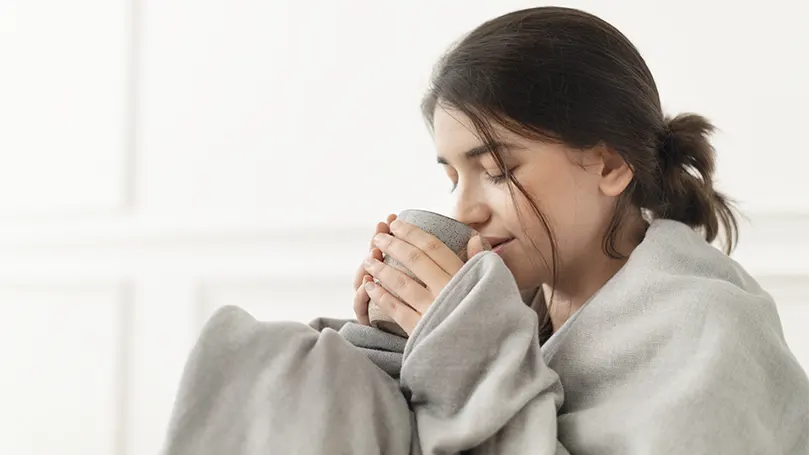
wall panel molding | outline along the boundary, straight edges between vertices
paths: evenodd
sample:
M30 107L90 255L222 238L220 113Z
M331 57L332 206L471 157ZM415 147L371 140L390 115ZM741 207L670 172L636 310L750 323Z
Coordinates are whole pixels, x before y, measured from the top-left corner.
M5 306L6 317L12 317L16 310L20 315L33 309L30 305L64 305L68 308L82 306L82 299L90 299L99 307L88 306L83 310L93 312L74 316L83 319L92 318L95 310L103 310L107 304L114 306L106 316L113 316L114 320L99 320L95 323L85 323L85 328L75 326L75 330L91 330L96 333L80 335L99 343L114 343L113 351L96 366L85 365L85 367L103 370L111 361L116 363L111 379L114 396L107 405L108 409L98 408L96 412L107 412L114 420L111 435L98 433L103 429L82 428L80 433L70 435L71 440L81 447L53 447L61 452L96 446L99 437L108 437L111 446L92 453L111 453L126 455L128 444L129 370L130 351L132 342L131 325L133 310L133 284L126 281L82 281L54 279L45 281L39 280L19 280L1 279L0 284L0 306ZM59 403L50 403L54 411L82 415L87 409L60 409ZM58 372L60 368L69 368L62 363L70 360L61 358L54 365L42 364L39 368L54 368L53 372ZM78 373L87 378L97 377L99 372L94 370ZM59 394L86 393L81 390L59 390ZM63 336L69 336L73 327L67 326L59 329L64 331ZM48 384L54 386L60 381L59 376L53 376ZM111 339L94 339L106 334L113 335ZM71 355L80 356L85 353L78 349ZM15 372L23 375L28 370L24 370ZM44 380L31 377L32 382ZM63 323L72 323L68 317ZM8 412L17 409L12 405ZM93 403L83 403L84 408ZM56 342L49 339L43 343ZM47 359L37 359L39 363Z
M7 57L6 69L0 76L0 97L4 102L0 109L0 121L6 129L0 140L0 147L9 152L4 168L0 170L0 223L35 223L120 215L130 210L134 204L140 53L139 0L117 0L105 2L79 0L69 3L47 0L21 2L2 14L0 28L10 30L9 39L0 44L0 53Z
M787 303L792 302L809 305L809 273L805 274L788 274L762 273L755 277L757 282L766 290L770 291L777 303Z
M57 247L96 247L135 244L146 246L184 245L205 242L246 242L273 240L300 243L335 243L333 239L347 236L351 239L361 236L367 241L374 226L353 224L342 221L329 224L298 224L273 218L253 218L249 216L235 220L212 217L204 219L150 219L147 215L136 218L66 220L56 226L50 221L36 222L0 223L0 250ZM743 242L753 243L770 242L796 242L800 244L809 244L809 212L749 212L740 224Z
M353 318L353 292L350 285L350 279L326 275L322 276L302 274L283 278L264 275L247 276L240 278L219 279L212 277L201 280L196 287L196 301L194 310L195 326L200 330L207 320L222 306L235 305L243 308L259 320L294 320L305 322L320 316Z

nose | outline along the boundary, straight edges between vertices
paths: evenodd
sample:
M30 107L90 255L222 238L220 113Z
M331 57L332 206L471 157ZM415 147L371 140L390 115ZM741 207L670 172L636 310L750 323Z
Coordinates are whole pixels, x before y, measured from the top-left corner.
M454 218L478 231L484 226L491 216L491 210L473 189L466 189L459 186L455 191L456 197L453 214Z

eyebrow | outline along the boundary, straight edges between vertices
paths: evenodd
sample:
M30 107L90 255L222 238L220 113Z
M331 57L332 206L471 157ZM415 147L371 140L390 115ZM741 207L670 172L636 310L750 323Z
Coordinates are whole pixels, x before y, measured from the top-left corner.
M471 148L464 153L464 158L468 160L476 158L486 154L490 152L490 146L484 144ZM502 142L497 142L493 144L496 149L502 152L506 152L517 147L513 144ZM437 156L437 164L447 165L449 164L447 160L441 156Z

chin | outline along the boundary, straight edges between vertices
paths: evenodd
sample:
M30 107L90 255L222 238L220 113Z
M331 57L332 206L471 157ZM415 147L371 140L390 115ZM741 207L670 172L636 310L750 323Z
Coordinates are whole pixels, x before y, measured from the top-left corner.
M537 286L536 284L532 285L535 281L531 278L529 273L527 273L523 264L513 264L505 258L503 258L504 262L506 266L513 275L517 285L520 290L529 289Z
M520 290L527 290L534 289L541 285L545 281L537 269L537 267L525 258L519 258L523 260L516 261L506 256L502 258L506 266L513 275L517 285Z

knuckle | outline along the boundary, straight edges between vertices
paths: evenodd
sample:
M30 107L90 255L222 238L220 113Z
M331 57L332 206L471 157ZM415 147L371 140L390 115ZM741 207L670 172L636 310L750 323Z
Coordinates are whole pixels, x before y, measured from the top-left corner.
M396 274L396 275L393 279L392 285L394 289L400 289L398 290L404 289L407 285L407 279L401 274Z
M406 224L404 224L401 229L402 229L402 237L411 238L415 237L418 234L417 229L414 225Z
M399 308L397 299L387 293L379 298L379 303L389 308L392 316L395 318L398 316Z
M427 251L436 251L440 249L443 245L441 241L434 237L430 237L430 239L426 242L425 249Z
M411 248L408 252L406 256L408 261L411 263L419 262L422 258L422 252L415 248Z

